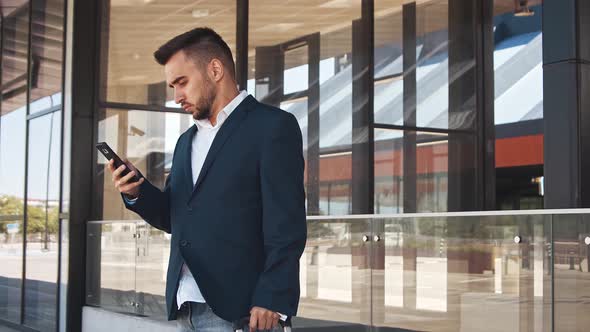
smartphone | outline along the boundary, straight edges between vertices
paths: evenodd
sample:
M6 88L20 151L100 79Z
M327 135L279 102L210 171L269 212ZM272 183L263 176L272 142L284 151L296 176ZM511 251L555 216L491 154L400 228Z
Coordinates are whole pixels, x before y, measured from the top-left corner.
M110 147L106 142L100 142L96 144L96 148L104 155L107 160L114 160L114 164L115 170L122 165L126 165L126 167L121 174L122 177L126 175L131 171L129 168L121 159ZM136 173L129 182L134 182L139 181L140 177Z

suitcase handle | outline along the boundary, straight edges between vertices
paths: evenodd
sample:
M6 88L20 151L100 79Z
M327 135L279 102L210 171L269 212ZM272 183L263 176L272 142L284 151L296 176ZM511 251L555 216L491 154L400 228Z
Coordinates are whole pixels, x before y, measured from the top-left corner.
M234 332L243 332L244 330L243 331L244 326L248 326L250 317L248 316L240 319L232 323ZM291 319L290 317L285 321L283 321L279 319L279 324L283 329L284 332L291 332Z

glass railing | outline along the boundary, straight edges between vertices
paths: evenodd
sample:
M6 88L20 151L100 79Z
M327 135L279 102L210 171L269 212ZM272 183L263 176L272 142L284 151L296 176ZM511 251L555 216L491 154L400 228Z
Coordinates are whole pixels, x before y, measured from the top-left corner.
M309 217L308 222L308 241L300 262L301 297L298 317L294 319L294 328L309 331L339 330L346 331L388 330L431 331L580 331L590 324L590 311L590 210L545 210L540 211L484 213L411 214L384 216ZM164 289L170 240L169 236L149 226L143 221L97 221L88 223L87 304L115 311L165 319Z

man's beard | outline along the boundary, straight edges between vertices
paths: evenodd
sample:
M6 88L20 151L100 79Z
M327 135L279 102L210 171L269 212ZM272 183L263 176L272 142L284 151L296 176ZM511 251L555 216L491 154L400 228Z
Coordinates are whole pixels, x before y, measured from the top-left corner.
M211 114L211 109L216 96L216 88L209 79L207 80L204 87L204 92L195 106L195 113L193 113L193 118L196 120L201 120L210 118Z

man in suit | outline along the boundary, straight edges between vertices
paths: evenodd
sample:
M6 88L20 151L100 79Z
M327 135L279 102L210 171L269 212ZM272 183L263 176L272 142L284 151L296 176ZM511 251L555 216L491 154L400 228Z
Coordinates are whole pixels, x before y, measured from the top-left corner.
M166 289L166 300L169 320L177 319L182 331L232 331L231 323L245 316L250 318L250 331L276 328L280 319L296 315L299 297L299 260L306 242L306 221L301 130L296 119L292 114L261 103L244 91L239 92L236 86L234 64L231 50L218 34L208 28L197 28L171 39L154 53L157 62L164 66L166 81L175 92L175 102L192 115L195 124L180 136L175 147L172 166L163 192L143 178L136 182L129 181L138 171L128 163L132 172L121 177L125 164L117 169L109 163L114 184L121 193L126 207L137 213L152 226L172 234Z

